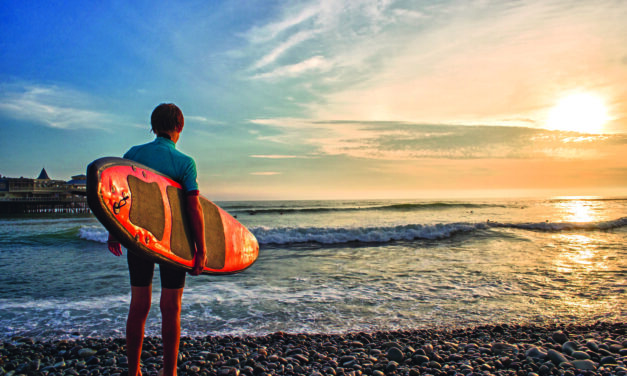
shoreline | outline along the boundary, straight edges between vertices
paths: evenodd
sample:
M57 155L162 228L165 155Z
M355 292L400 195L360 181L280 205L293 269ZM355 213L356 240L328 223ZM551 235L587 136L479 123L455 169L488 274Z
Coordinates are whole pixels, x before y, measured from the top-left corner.
M444 328L334 334L290 334L279 332L262 336L226 336L182 337L179 356L179 375L417 375L482 374L505 375L627 375L627 322L598 322L593 324L578 324L526 325L500 324L463 328ZM30 338L16 337L9 340L0 340L0 375L38 374L47 375L125 375L126 369L125 342L124 338L36 341ZM156 375L161 366L161 337L146 337L142 357L144 376Z

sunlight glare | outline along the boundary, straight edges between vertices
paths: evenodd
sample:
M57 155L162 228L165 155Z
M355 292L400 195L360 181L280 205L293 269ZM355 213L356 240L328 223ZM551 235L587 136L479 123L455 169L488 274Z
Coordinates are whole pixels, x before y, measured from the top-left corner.
M556 106L551 109L546 124L548 129L566 131L572 131L584 133L601 133L605 124L609 119L608 111L602 99L596 94L585 92L580 92L566 96L559 100Z
M578 200L566 200L558 203L557 206L561 213L561 221L580 223L588 223L599 220L598 213L598 204L596 201Z

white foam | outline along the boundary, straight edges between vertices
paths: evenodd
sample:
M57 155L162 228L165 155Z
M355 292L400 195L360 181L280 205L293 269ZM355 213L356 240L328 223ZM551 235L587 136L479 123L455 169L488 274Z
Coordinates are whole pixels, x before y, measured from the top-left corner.
M348 228L340 227L336 228L322 227L281 227L277 228L259 227L250 229L261 244L274 244L281 245L299 243L339 244L355 242L370 243L384 243L403 240L409 241L418 239L433 240L445 239L463 233L471 233L478 230L487 230L493 228L507 228L534 231L556 232L574 230L592 231L597 230L609 230L627 226L627 216L616 220L584 223L563 222L555 223L549 222L527 223L503 223L490 221L473 223L448 223L428 225L416 224L382 227L352 227Z
M324 244L338 244L354 242L375 243L384 243L392 241L404 240L427 239L431 240L448 238L457 233L476 231L478 224L453 223L451 224L421 225L421 224L384 227L327 228L319 227L307 227L269 228L261 227L253 228L252 231L261 244L282 244L314 242ZM479 226L486 227L480 223Z
M101 226L82 226L79 230L79 238L100 243L106 243L108 238L108 232Z
M370 243L384 243L402 240L410 241L419 239L432 240L445 239L461 233L466 233L493 228L509 228L534 231L556 232L574 230L608 230L627 226L627 216L616 220L584 223L558 222L514 223L504 223L491 221L474 223L448 223L427 225L415 224L381 227L255 227L250 229L261 244L274 244L279 245L303 243L338 244L355 242ZM82 226L79 231L79 238L100 243L106 243L109 234L103 226Z

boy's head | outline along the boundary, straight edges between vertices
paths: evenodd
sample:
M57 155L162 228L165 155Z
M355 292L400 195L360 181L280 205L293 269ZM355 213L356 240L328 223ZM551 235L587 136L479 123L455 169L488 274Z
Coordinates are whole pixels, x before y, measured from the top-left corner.
M171 103L168 104L162 103L153 110L151 118L152 133L158 134L161 132L170 132L172 131L181 132L184 125L184 118L180 109L175 105Z

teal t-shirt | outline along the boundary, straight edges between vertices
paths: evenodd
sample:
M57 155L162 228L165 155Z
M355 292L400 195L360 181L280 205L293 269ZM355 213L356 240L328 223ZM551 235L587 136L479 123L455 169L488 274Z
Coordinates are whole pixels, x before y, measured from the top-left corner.
M196 165L194 159L177 150L174 142L164 137L158 137L153 141L146 144L135 146L125 153L123 157L142 164L166 175L181 184L186 192L198 191L197 174Z

